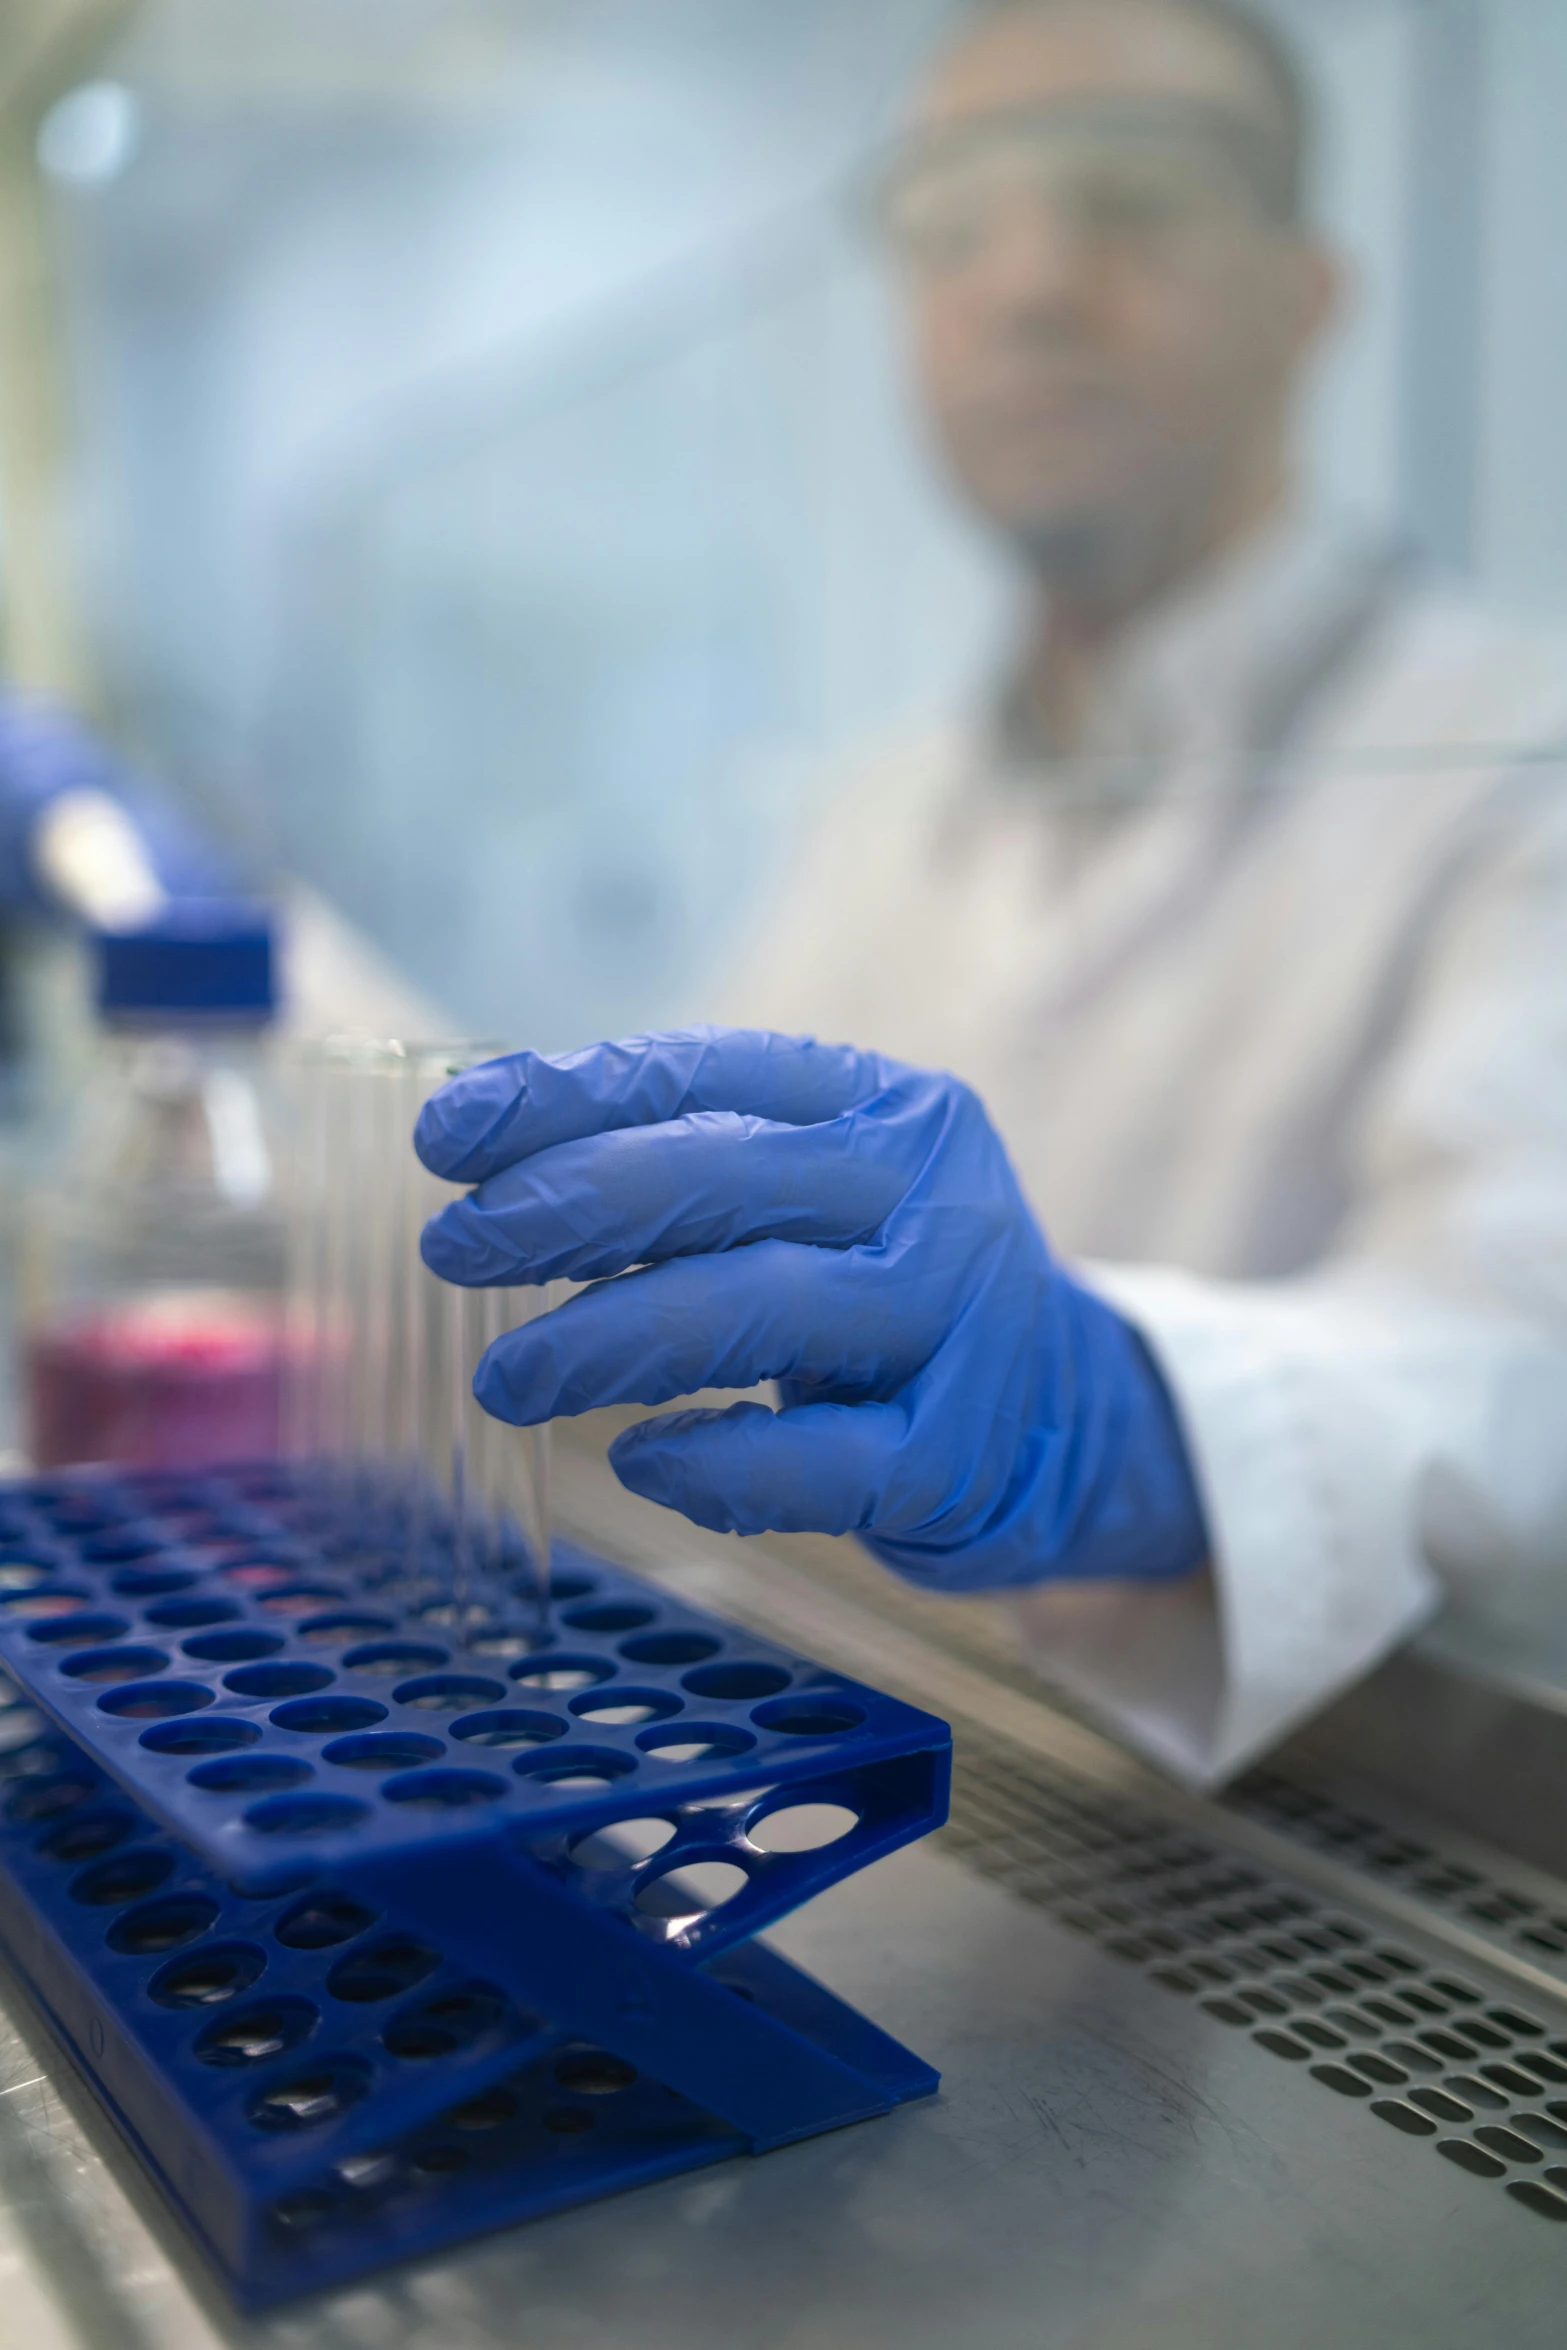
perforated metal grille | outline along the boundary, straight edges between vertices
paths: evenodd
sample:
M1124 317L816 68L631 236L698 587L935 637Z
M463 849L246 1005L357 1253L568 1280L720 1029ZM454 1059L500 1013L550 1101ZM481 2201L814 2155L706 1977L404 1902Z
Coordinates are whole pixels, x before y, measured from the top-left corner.
M1372 1926L1113 1790L970 1733L959 1736L952 1816L942 1837L971 1865L1129 1963L1337 2095L1409 2137L1429 2139L1436 2153L1544 2218L1567 2223L1567 2040L1553 2023L1402 1946Z
M1417 1837L1406 1836L1369 1813L1340 1804L1330 1796L1277 1773L1256 1770L1229 1790L1225 1802L1252 1818L1379 1881L1405 1887L1445 1913L1462 1919L1567 1981L1567 1905L1555 1904L1465 1860L1456 1859Z

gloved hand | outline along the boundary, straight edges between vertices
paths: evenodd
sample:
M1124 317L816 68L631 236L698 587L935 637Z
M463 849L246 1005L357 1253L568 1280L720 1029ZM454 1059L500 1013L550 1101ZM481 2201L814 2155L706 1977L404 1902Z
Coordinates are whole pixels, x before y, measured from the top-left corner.
M1138 1334L1054 1263L979 1100L956 1080L849 1049L762 1033L701 1031L603 1045L555 1060L524 1052L466 1071L425 1105L414 1139L435 1174L479 1187L432 1217L421 1243L426 1264L447 1280L477 1286L592 1280L599 1284L494 1343L479 1366L474 1391L487 1412L521 1426L628 1400L653 1405L704 1387L782 1381L782 1410L742 1401L721 1412L689 1410L639 1423L616 1438L610 1458L625 1485L718 1531L855 1531L883 1562L932 1589L1022 1586L1050 1577L1168 1577L1193 1569L1207 1554L1201 1507L1170 1398Z
M63 874L48 869L62 860L38 857L41 828L68 804L90 820L95 809L106 807L123 817L132 850L156 885L171 895L222 895L234 893L238 879L231 861L132 776L115 753L69 715L44 703L0 694L0 910L20 906L39 908L68 900L68 910L92 919L98 915L91 888L73 891Z

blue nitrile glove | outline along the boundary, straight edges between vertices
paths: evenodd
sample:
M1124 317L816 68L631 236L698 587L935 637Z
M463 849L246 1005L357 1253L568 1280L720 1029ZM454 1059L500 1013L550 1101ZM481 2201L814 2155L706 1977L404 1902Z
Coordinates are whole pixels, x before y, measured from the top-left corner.
M493 1416L523 1426L624 1401L656 1404L703 1387L782 1381L781 1411L750 1402L645 1420L617 1437L610 1458L625 1485L719 1531L855 1531L885 1564L937 1590L1022 1586L1050 1577L1166 1577L1196 1568L1207 1549L1201 1506L1170 1398L1138 1334L1054 1263L978 1098L958 1081L866 1053L763 1033L706 1030L607 1044L555 1060L523 1052L461 1074L424 1107L415 1146L432 1172L480 1188L446 1206L424 1229L423 1258L437 1274L468 1286L592 1279L599 1284L494 1343L479 1366L474 1392Z
M116 801L136 826L152 868L170 895L225 895L236 890L236 873L228 858L129 773L119 758L78 722L49 704L0 693L0 910L19 906L40 907L47 902L32 861L32 841L39 819L65 792L101 791Z

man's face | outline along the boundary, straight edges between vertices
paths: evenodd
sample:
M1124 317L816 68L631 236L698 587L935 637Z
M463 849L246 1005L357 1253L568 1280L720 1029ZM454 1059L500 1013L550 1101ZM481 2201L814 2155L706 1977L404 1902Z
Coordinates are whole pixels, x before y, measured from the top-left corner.
M979 27L938 72L906 163L889 190L889 220L910 264L921 377L954 471L976 504L1050 572L1123 554L1135 572L1145 541L1203 540L1205 510L1223 509L1262 438L1277 437L1293 377L1331 299L1331 265L1268 205L1247 162L1277 134L1270 93L1225 36L1159 0L1014 9Z

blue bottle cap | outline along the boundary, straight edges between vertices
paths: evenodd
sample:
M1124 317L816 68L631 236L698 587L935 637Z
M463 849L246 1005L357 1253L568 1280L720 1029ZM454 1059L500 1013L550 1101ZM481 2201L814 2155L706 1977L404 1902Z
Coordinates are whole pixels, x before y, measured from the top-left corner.
M152 921L138 928L97 933L97 1008L110 1021L221 1020L259 1025L269 1021L276 1008L273 919L269 908L254 901L216 898L175 900Z

